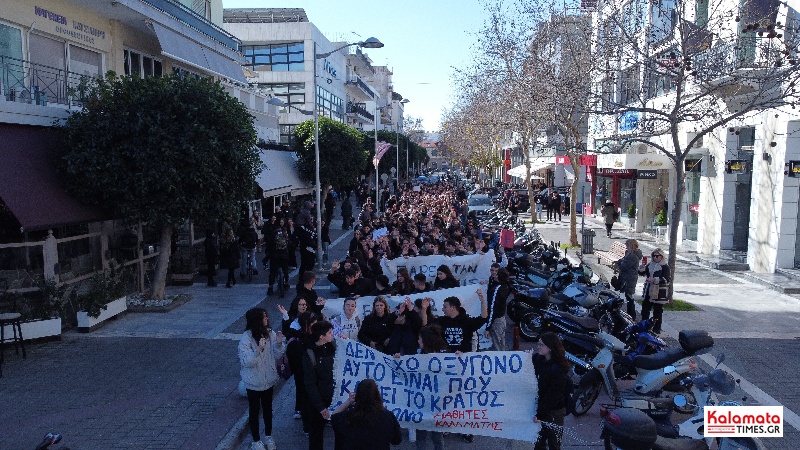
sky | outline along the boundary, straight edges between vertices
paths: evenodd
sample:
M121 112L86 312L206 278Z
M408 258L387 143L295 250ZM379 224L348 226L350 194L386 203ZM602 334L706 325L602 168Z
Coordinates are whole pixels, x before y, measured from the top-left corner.
M396 92L410 100L405 106L405 117L422 118L426 131L438 131L443 109L450 106L453 96L452 76L456 68L463 68L471 63L473 47L477 40L476 36L483 24L483 9L478 0L401 0L397 1L377 0L282 0L273 2L262 0L223 0L223 8L303 8L310 21L329 39L357 41L376 36L385 46L379 49L364 49L376 66L388 66L393 72L393 82Z

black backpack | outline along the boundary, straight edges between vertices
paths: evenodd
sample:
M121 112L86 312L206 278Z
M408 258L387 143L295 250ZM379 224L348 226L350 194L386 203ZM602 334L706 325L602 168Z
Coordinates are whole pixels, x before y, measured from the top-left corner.
M276 233L275 242L275 248L282 251L288 249L288 237L287 233L281 231Z

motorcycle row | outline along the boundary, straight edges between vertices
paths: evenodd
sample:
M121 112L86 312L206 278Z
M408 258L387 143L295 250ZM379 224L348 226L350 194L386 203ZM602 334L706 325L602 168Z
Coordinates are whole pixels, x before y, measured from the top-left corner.
M700 368L698 356L713 347L715 341L707 332L700 330L684 330L679 333L678 347L670 346L652 331L655 322L651 319L636 322L625 310L625 298L583 262L573 265L561 254L559 242L545 243L535 228L515 240L513 250L507 251L508 269L512 277L512 294L507 307L508 316L515 322L523 338L534 342L542 332L550 331L560 335L572 366L573 391L568 411L577 416L587 414L604 389L613 403L601 405L601 436L607 449L664 450L707 449L715 443L717 448L762 449L763 445L755 438L704 438L703 407L707 405L734 405L739 403L719 401L718 394L730 395L739 382L722 369L715 368L705 375ZM672 412L692 416L681 424L672 424Z

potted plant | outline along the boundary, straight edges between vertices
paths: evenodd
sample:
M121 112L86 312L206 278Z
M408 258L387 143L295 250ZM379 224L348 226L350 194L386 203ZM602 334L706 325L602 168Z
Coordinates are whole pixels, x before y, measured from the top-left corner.
M192 285L196 269L193 258L185 251L178 250L170 258L171 280L173 285Z
M120 267L112 263L109 269L97 273L90 278L82 293L77 294L79 309L77 315L79 331L87 331L98 324L123 312L127 309L125 281Z
M7 291L0 292L0 303L14 305L16 311L22 315L22 335L25 340L40 340L59 339L62 331L62 319L67 303L67 288L63 285L59 286L53 280L46 281L36 278L35 283L39 290L23 293ZM14 335L9 324L4 331L6 336Z
M628 208L627 210L627 214L628 222L629 227L634 228L636 215L636 207L635 203L631 203Z
M656 218L656 225L657 233L659 237L667 235L666 233L668 222L666 210L662 208L658 214Z

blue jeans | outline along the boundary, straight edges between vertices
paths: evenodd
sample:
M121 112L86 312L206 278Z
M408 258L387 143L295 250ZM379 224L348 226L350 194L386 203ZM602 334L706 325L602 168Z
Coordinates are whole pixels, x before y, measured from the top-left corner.
M425 450L426 446L426 442L429 436L433 444L434 450L444 450L443 432L438 432L423 430L416 430L416 450Z

